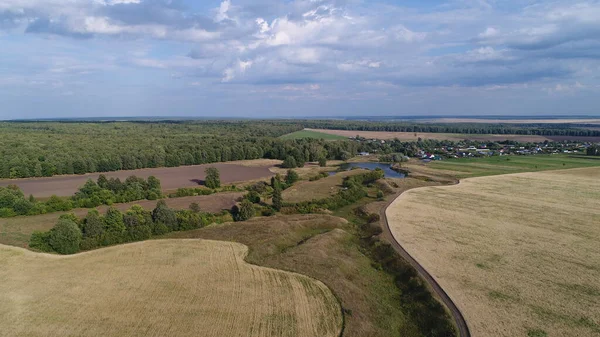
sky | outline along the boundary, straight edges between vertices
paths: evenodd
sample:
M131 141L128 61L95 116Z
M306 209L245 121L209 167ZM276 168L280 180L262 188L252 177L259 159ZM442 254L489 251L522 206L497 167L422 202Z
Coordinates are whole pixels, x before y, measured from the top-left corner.
M439 115L449 116L484 115L600 115L600 1L559 0L553 1L519 0L408 0L402 1L318 0L0 0L0 119L75 117L161 116L252 117L259 118L292 117Z

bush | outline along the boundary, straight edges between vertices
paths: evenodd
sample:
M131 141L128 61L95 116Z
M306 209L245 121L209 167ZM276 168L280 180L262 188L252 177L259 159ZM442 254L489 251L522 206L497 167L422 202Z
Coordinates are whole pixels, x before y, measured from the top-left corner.
M250 200L244 199L238 207L238 205L234 206L232 212L234 216L235 221L245 221L250 219L254 216L255 212L253 204L249 201Z
M49 237L49 244L53 250L61 254L73 254L79 252L81 239L82 239L82 234L76 223L66 218L61 218L50 232Z
M44 232L36 231L31 234L29 244L29 248L42 252L52 252L53 250L50 244L50 232Z
M287 174L285 180L286 180L286 184L291 185L293 184L299 180L299 176L295 170L290 169L290 170L287 171Z
M298 167L296 160L293 156L287 156L284 160L282 164L282 167L285 168L294 168Z
M261 199L261 198L258 192L254 191L251 191L243 197L252 203L260 203Z

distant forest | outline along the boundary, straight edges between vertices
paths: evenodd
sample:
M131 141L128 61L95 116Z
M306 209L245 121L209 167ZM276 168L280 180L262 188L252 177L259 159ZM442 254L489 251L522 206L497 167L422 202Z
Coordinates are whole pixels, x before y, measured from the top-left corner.
M300 167L307 161L318 161L322 158L346 160L361 151L377 150L381 153L401 152L409 155L417 149L414 144L407 142L388 142L384 145L359 143L347 140L329 141L314 139L283 140L277 137L308 127L332 129L355 130L458 133L465 134L508 134L600 136L600 130L592 130L574 127L570 125L542 124L529 126L502 124L426 124L343 121L289 120L269 120L229 121L187 121L85 122L0 122L0 178L46 177L64 174L78 174L160 167L169 167L262 158L286 160L291 159Z

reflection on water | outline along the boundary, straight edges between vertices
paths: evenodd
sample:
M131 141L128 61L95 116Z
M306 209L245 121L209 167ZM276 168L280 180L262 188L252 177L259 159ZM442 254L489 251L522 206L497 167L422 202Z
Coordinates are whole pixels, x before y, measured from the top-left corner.
M404 178L405 174L395 171L391 169L390 164L379 163L369 162L353 162L351 163L344 163L339 167L343 170L349 170L355 167L372 170L379 168L383 170L386 178Z

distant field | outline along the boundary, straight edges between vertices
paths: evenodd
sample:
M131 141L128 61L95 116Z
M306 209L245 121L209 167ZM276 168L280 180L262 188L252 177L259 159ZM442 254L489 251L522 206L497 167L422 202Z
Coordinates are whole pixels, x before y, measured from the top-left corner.
M467 179L454 186L421 188L406 192L393 203L386 212L395 237L438 281L463 312L474 336L600 336L600 244L600 167L568 170L526 173Z
M347 137L321 132L314 131L306 129L281 136L278 138L285 139L293 139L312 138L330 140L334 140L347 139Z
M578 140L596 142L600 141L600 137L586 137L564 136L547 136L525 135L514 135L508 134L504 135L494 134L456 134L452 133L400 132L368 131L346 130L309 129L305 129L311 131L346 137L354 137L358 135L368 139L378 139L385 140L397 138L402 141L417 141L418 139L445 140L459 141L462 140L491 141L502 141L509 140L523 142L531 142L540 143L546 141Z
M316 336L339 337L342 324L341 310L335 297L323 283L302 275L248 264L243 260L248 250L246 246L237 243L201 240L157 240L112 247L67 257L39 254L0 245L0 280L0 326L0 336L203 336L312 337Z
M600 118L574 119L562 119L558 118L554 119L550 118L546 119L502 119L470 118L439 118L437 119L426 120L429 122L446 123L496 123L519 124L541 124L539 123L548 124L600 124Z
M198 186L205 177L205 169L209 167L215 167L219 169L222 183L231 183L270 177L272 174L269 168L279 161L263 160L256 161L252 160L238 163L221 163L165 168L155 168L109 172L103 173L107 177L119 178L123 181L129 176L134 175L144 178L154 176L160 180L163 191L173 190L182 187L191 187ZM0 180L0 186L15 184L21 188L25 195L32 194L36 197L43 198L53 195L64 196L71 196L89 179L97 180L100 173L93 174L56 176L45 178L33 178L9 180Z
M315 181L302 181L283 191L282 196L284 201L293 203L298 202L308 201L316 199L323 199L333 195L339 191L344 178L350 176L366 172L363 170L353 170L351 171L341 172L331 176Z
M481 158L467 158L451 159L432 162L426 165L430 169L446 171L454 173L459 178L525 172L566 169L582 167L595 167L600 166L600 160L594 160L592 157L557 154L559 155L540 155L518 156L500 156Z
M60 212L31 216L22 216L11 218L0 218L0 244L11 245L21 247L27 247L31 234L35 231L47 231L54 227L60 215L67 213L74 213L79 217L83 217L91 210L79 208L68 212ZM165 199L169 207L177 209L187 209L192 202L198 203L202 211L211 212L218 212L224 209L230 209L236 203L236 199L245 193L233 192L231 193L221 193L205 196L196 196L177 198ZM153 209L156 205L157 201L149 201L146 200L142 201L112 205L123 212L134 205L139 205L149 210ZM107 210L108 206L102 206L97 208L103 213Z

